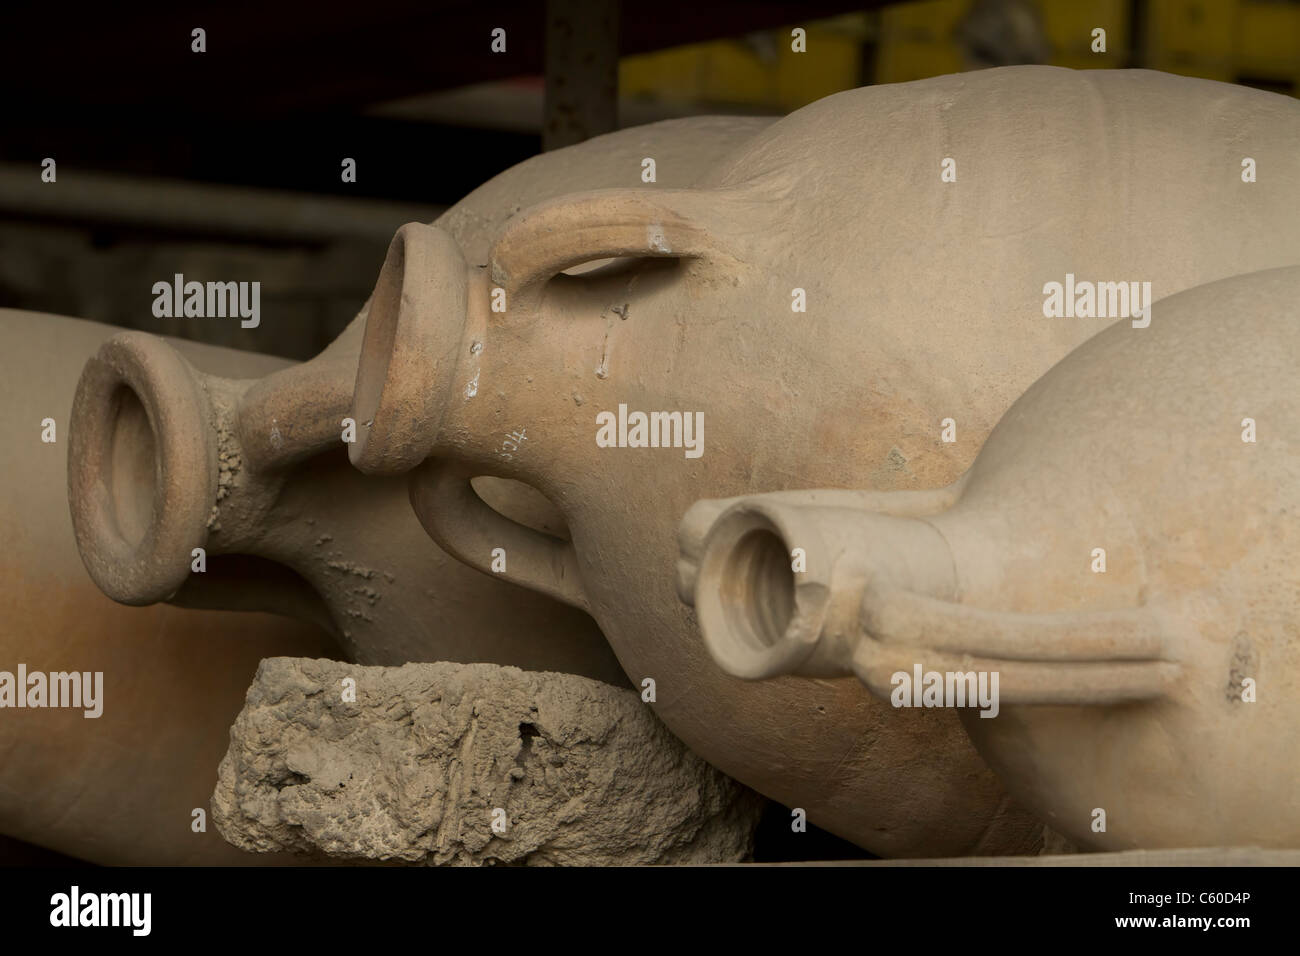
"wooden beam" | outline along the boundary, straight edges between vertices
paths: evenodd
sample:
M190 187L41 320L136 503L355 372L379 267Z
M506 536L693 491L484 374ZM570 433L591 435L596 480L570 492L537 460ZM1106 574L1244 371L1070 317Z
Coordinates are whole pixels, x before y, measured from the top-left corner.
M617 128L618 94L619 0L546 0L546 21L544 116L542 134L543 150L549 150L575 144Z

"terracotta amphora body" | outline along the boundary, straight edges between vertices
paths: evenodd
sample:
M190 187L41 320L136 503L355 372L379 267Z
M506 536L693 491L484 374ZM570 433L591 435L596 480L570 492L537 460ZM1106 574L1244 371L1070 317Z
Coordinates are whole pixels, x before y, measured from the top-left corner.
M1008 410L971 467L953 486L931 492L788 492L698 503L683 520L682 590L694 603L711 656L730 673L752 679L790 673L824 676L852 673L894 707L957 707L974 742L1015 796L1079 845L1108 850L1202 846L1300 847L1300 439L1300 395L1294 366L1300 353L1300 268L1283 268L1223 280L1162 300L1149 329L1119 323L1069 354ZM795 570L789 554L801 548L807 564Z
M826 685L792 677L746 686L714 666L700 646L693 617L676 599L672 576L679 516L696 499L810 485L898 490L945 486L965 471L998 417L1043 371L1124 312L1146 325L1152 299L1245 271L1300 262L1300 175L1300 103L1274 94L1157 73L1019 67L841 93L800 109L737 146L691 188L665 188L643 181L648 164L610 157L627 186L576 192L525 208L501 227L488 255L467 254L448 231L408 225L397 235L372 299L352 408L359 428L352 463L375 475L414 469L412 499L426 529L446 549L489 574L497 549L507 553L506 577L592 611L634 684L655 681L655 710L691 748L723 770L834 832L884 856L1019 850L1029 826L1006 813L1000 788L971 751L952 713L894 713L849 680ZM484 473L527 481L562 511L571 541L542 537L479 506L466 481ZM1244 182L1243 157L1276 174Z
M87 365L78 389L71 430L69 496L80 550L93 579L114 599L134 605L166 600L190 606L272 609L317 622L336 633L347 655L361 663L392 664L422 660L489 662L573 673L623 685L627 681L597 627L587 615L497 577L490 581L447 556L428 540L408 506L403 480L365 480L346 464L347 423L365 311L316 359L265 374L266 359L251 359L247 370L229 377L200 374L167 341L143 333L125 332L106 344ZM671 122L612 136L599 150L581 147L528 160L486 183L438 220L469 249L485 248L494 228L530 200L614 179L606 161L611 153L639 162L648 136L668 150L670 181L688 182L693 171L709 167L727 146L751 136L769 122L761 119ZM540 495L520 483L487 478L478 485L487 501L536 529L564 536L563 520ZM203 549L204 573L195 573L196 549Z
M0 439L6 452L0 475L0 669L16 682L20 665L25 665L27 686L7 688L38 703L36 673L42 674L45 707L17 707L16 693L0 712L0 832L96 863L108 865L255 864L294 861L250 857L227 844L208 820L194 817L196 808L206 815L218 764L229 744L229 731L262 658L273 656L339 657L338 649L326 633L314 625L267 614L184 610L164 605L138 609L113 603L88 578L77 552L66 498L67 427L74 388L84 363L118 328L52 315L0 309ZM285 364L276 359L190 343L175 343L191 362L213 374L263 375ZM99 674L98 717L85 717L86 707L51 707L49 674Z

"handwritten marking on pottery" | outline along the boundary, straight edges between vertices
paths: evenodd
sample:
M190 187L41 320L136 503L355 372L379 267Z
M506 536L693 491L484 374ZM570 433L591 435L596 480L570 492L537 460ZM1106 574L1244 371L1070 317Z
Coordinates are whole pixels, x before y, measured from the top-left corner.
M1256 161L1250 157L1244 157L1241 161L1242 172L1241 173L1241 180L1245 183L1252 183L1256 182Z
M56 443L56 424L55 419L48 417L41 420L41 441L44 443Z
M182 273L176 273L172 284L160 280L152 285L152 292L155 297L152 309L154 316L162 318L183 317L239 317L242 328L257 328L260 323L260 282L210 282L185 281Z
M806 293L804 289L800 287L796 287L791 290L792 303L791 301L791 310L795 313L806 313Z
M514 453L518 451L522 442L527 440L526 429L517 429L506 436L503 440L501 448L498 450L498 454L503 460L513 461Z
M649 413L638 411L628 412L626 404L620 403L617 412L603 411L596 414L596 445L602 448L684 448L686 458L693 459L703 455L703 412L658 411Z
M1075 281L1074 273L1067 273L1064 283L1049 281L1043 287L1042 292L1044 296L1043 315L1049 318L1133 318L1132 328L1146 328L1151 324L1151 281L1109 282Z
M150 936L151 926L152 894L148 892L112 893L82 893L78 885L72 885L68 893L56 893L49 898L52 908L49 920L52 927L78 928L91 927L131 928L133 937Z
M25 663L19 663L16 674L0 670L0 708L66 708L83 709L83 719L97 719L103 714L103 672L29 672Z
M506 29L497 27L492 29L490 36L491 40L490 45L490 51L493 53L506 53Z
M650 157L646 157L641 162L641 179L643 183L652 183L656 182L656 164L654 159Z
M981 718L995 718L999 712L999 687L1000 673L996 671L940 672L933 671L923 672L922 664L916 663L911 674L905 671L898 671L891 675L891 704L896 708L979 707Z
M949 183L957 181L956 163L954 158L950 157L946 157L941 160L941 182Z
M1092 561L1091 566L1092 573L1106 573L1106 553L1104 548L1094 548L1091 552Z
M656 681L652 678L647 677L642 680L641 685L642 689L641 696L642 701L648 703L654 703L656 700Z
M480 374L480 370L476 370L473 376L466 386L465 391L466 398L474 398L478 392Z
M342 429L341 438L344 443L355 443L356 439L356 421L352 418L348 417L341 420Z
M193 548L191 554L192 558L191 569L193 573L206 573L206 553L204 548L200 547Z
M1252 418L1248 417L1241 420L1242 430L1241 439L1243 443L1256 443L1256 421Z
M804 548L797 547L791 550L791 568L793 573L801 573L806 572L806 552Z
M192 822L191 826L192 832L201 833L206 832L206 811L202 808L194 808L191 814L192 818Z
M497 547L491 550L491 571L495 573L505 573L507 569L507 563L506 552L504 548Z
M343 158L341 165L341 181L345 183L354 183L357 181L356 176L356 160L353 158Z
M356 680L352 677L346 677L341 679L340 683L342 688L341 693L341 701L345 703L356 703Z
M797 833L805 833L807 828L807 816L805 808L792 808L791 814L792 818L791 825L791 831Z
M47 157L42 160L41 167L42 165L41 182L53 183L56 182L56 162L53 158Z

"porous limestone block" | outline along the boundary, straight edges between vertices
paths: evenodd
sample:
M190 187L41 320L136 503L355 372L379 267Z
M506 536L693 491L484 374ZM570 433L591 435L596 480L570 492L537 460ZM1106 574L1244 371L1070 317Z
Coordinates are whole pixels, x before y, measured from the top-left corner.
M577 676L486 664L414 663L398 667L365 667L327 660L273 657L263 661L235 723L212 802L212 817L228 842L254 852L285 850L331 857L441 865L458 864L588 865L733 862L748 858L763 800L687 751L652 714L636 693Z

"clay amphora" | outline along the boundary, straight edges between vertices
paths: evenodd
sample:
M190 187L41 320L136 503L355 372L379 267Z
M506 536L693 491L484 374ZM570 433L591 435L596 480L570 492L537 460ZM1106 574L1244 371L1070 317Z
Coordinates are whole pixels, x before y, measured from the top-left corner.
M366 481L347 465L344 437L362 330L361 317L312 361L261 377L252 369L228 379L200 374L160 338L125 332L106 345L84 371L74 409L69 495L81 553L94 580L114 599L135 605L164 600L191 606L273 609L317 622L336 633L349 656L361 663L393 664L422 660L496 663L573 673L623 685L627 681L600 633L586 615L513 585L476 574L433 547L409 511L404 481ZM631 170L642 159L647 135L666 146L674 182L713 162L721 150L765 127L767 120L723 120L657 126L607 137L594 151L590 144L528 161L486 183L438 220L470 249L487 241L482 233L513 215L523 199L616 179L604 160L622 154ZM563 521L543 498L518 483L488 479L479 486L487 500L534 528L564 536ZM192 574L194 548L205 549L207 572Z
M683 589L693 601L713 659L735 676L856 674L874 693L900 707L958 704L971 737L1014 795L1079 845L1109 850L1203 846L1300 847L1300 563L1300 396L1294 367L1300 352L1300 267L1229 278L1162 300L1150 329L1119 323L1076 350L1031 387L996 426L969 472L950 487L932 492L791 492L698 503L683 520ZM930 675L959 675L944 698ZM973 701L970 691L996 687L997 700ZM806 553L806 570L792 571L793 548ZM921 695L927 682L937 690L928 705Z
M229 731L261 659L271 656L339 657L331 638L315 626L272 615L121 606L105 597L86 574L76 549L66 497L67 428L73 392L83 364L118 328L40 313L0 310L0 440L6 452L0 479L0 671L103 673L99 718L85 718L83 708L0 708L0 832L102 865L257 864L294 861L294 857L253 859L227 844L211 823L196 831L193 810L207 811L217 765L229 745ZM179 341L175 346L199 367L213 374L261 375L284 365L280 360Z
M167 601L185 606L279 611L319 625L336 635L347 657L362 663L398 664L410 660L509 663L532 669L560 669L609 681L623 679L600 633L588 617L535 593L476 574L431 545L410 512L401 481L367 481L348 466L343 436L355 360L355 337L347 331L316 359L255 379L250 372L229 378L200 373L163 338L125 331L108 340L86 365L78 384L70 424L68 493L79 550L92 578L111 598L131 605ZM544 500L535 506L527 488L517 486L492 489L510 513L536 527L563 530L562 522L547 523Z
M1001 790L967 745L952 713L894 713L847 680L828 686L793 677L747 686L721 672L701 651L693 618L675 597L672 572L680 514L698 498L813 485L889 490L945 486L965 470L997 418L1042 372L1114 318L1046 318L1044 288L1050 282L1150 282L1154 298L1243 271L1300 262L1300 178L1281 174L1300 152L1300 103L1274 94L1157 73L1021 67L841 93L799 110L736 148L692 189L642 183L570 194L526 209L503 225L487 258L464 254L445 230L406 226L395 240L372 301L352 408L360 430L349 452L358 468L378 475L415 468L412 498L425 527L443 547L486 572L498 547L509 553L507 577L593 612L634 684L656 681L656 711L691 748L726 772L882 856L1022 849L1027 826L1004 813ZM527 481L563 512L572 543L532 534L477 507L465 479L485 473ZM655 447L640 447L633 414L679 413ZM1279 174L1243 183L1243 155ZM701 417L703 446L688 448L685 424ZM619 260L581 275L574 268L606 257ZM945 418L955 422L955 442L942 440ZM600 430L612 418L630 427Z

